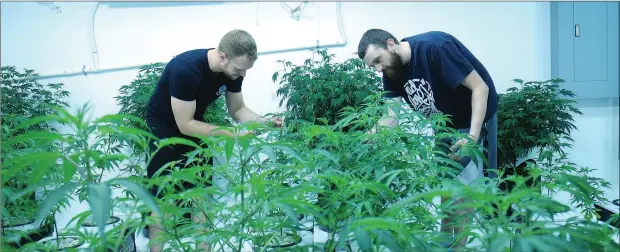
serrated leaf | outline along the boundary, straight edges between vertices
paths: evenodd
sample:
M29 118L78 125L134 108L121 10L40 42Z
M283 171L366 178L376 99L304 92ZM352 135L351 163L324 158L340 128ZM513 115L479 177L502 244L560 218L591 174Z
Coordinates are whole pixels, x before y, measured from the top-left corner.
M63 122L64 120L60 117L56 115L44 115L42 116L34 117L25 121L21 123L15 127L15 130L20 130L28 128L28 127L42 123L46 123L52 121L56 121Z
M158 141L157 147L160 148L166 147L170 145L185 145L193 147L199 147L195 142L185 138L177 137L171 137L173 138L168 138L162 139Z
M279 75L279 72L275 72L272 76L272 82L276 83L274 82L276 82Z
M112 128L115 130L106 132L107 133L121 132L122 133L131 135L140 136L146 137L150 139L158 139L154 135L147 131L131 127L125 126L118 126Z
M230 161L233 155L233 154L235 143L233 138L227 138L225 144L225 152L226 158L229 162Z
M298 226L299 224L299 216L294 209L289 206L285 204L279 203L274 203L274 205L280 209L280 210L286 214L289 219L293 222L295 226Z
M69 192L75 189L79 184L73 183L65 183L65 184L52 191L47 197L37 211L37 215L35 223L39 223L40 222L49 215L53 208L62 200L67 197Z
M276 163L277 161L277 159L274 151L272 147L268 145L262 145L261 147L262 149L268 157L271 162Z
M35 166L35 168L30 177L28 181L29 184L38 184L44 175L51 167L55 165L57 160L62 157L62 154L53 152L46 152L44 153L38 153L37 157L38 161Z
M32 140L45 140L50 142L55 141L64 141L64 137L61 135L57 133L44 131L29 131L27 133L15 136L8 140L3 142L3 145L10 145L8 146L18 143L20 143Z
M333 162L337 164L339 161L338 157L337 157L330 152L323 149L314 149L313 152L320 154L328 158L333 161Z
M384 245L391 251L405 251L396 241L395 237L390 233L384 230L373 230L373 233L377 236L379 243Z
M363 251L372 251L372 246L371 248L372 241L368 232L359 227L357 228L356 228L354 232L355 238L358 244L360 249Z
M141 200L155 212L159 216L163 216L159 207L156 203L154 198L152 194L148 191L147 191L142 187L138 185L134 182L130 180L126 179L114 179L111 183L117 184L125 188L132 193L136 195L137 198Z
M305 161L299 154L299 153L292 148L291 147L279 144L274 144L276 145L272 145L273 148L278 149L293 156L294 157L299 161L303 163L305 163Z
M71 181L71 180L76 172L78 167L75 164L78 162L70 162L72 161L67 159L70 157L65 157L63 161L62 170L63 170L64 180L63 182L67 183L67 182Z
M89 184L87 191L88 195L87 200L90 206L90 207L94 222L97 224L100 237L104 247L105 247L107 241L105 232L106 224L110 217L110 213L112 209L111 197L111 193L110 188L107 182L102 183L94 184Z

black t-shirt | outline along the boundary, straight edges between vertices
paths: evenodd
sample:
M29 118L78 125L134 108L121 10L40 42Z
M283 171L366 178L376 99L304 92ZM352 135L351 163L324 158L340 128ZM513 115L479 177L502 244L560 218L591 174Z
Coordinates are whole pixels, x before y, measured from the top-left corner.
M176 56L167 64L164 70L155 90L148 103L147 116L147 122L151 127L155 126L159 128L164 127L174 132L180 132L180 131L175 121L171 106L171 96L184 101L191 101L196 100L196 109L194 115L194 119L198 121L204 121L203 115L207 107L227 91L235 93L241 92L241 87L244 77L240 77L235 80L230 80L222 73L216 73L210 70L207 58L207 51L212 49L198 49L187 51Z
M486 114L484 122L487 122L497 109L499 99L492 79L482 63L456 38L444 32L432 31L401 39L408 42L411 49L411 58L405 78L398 82L383 74L383 85L387 98L400 97L404 98L411 107L427 116L437 113L448 114L453 122L449 126L459 129L469 128L471 123L472 109L472 91L460 83L475 69L489 87L489 93Z

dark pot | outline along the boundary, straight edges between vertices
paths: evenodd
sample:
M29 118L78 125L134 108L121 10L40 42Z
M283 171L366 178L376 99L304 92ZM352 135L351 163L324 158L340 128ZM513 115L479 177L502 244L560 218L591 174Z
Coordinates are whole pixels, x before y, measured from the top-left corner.
M85 243L81 238L74 236L59 236L58 238L54 238L43 241L39 241L44 244L52 243L54 247L52 248L59 249L64 249L77 248L81 246ZM63 241L64 241L69 244L65 244L65 246L57 246L59 247L54 246Z
M107 225L113 225L119 222L120 220L121 219L115 216L111 216L106 224ZM88 221L84 221L82 224L83 227L96 227L99 225L95 224L97 223L91 222L87 220Z
M608 223L612 226L616 228L620 228L620 221L616 220L617 221L610 221L613 217L614 213L613 209L610 207L617 206L615 207L620 206L620 199L616 199L611 202L613 206L608 205L594 204L596 211L599 215L598 219L599 221Z
M505 171L502 177L503 178L513 175L517 175L525 177L530 176L529 172L526 168L528 163L532 163L536 164L534 160L529 159L523 162L513 169L504 168ZM499 185L500 189L507 192L511 192L514 187L514 182L504 182ZM527 180L525 184L530 187L539 187L541 182L541 178L539 177L535 179L531 178ZM542 188L540 188L541 192L542 194Z
M526 168L528 163L532 162L535 163L535 160L530 159L523 162L513 169L509 168L504 168L504 172L500 178L506 179L508 176L517 175L525 177L531 176L529 172ZM530 177L525 183L528 187L537 187L540 193L542 193L542 188L540 185L543 180L539 177L535 179ZM511 192L515 186L514 182L510 181L504 181L498 185L499 189L505 192ZM512 208L508 208L506 213L500 213L507 216L511 216L513 213ZM496 211L494 218L501 214L497 212L497 206L493 205ZM521 221L516 219L512 221ZM491 216L487 216L487 218L491 218Z
M135 236L135 232L133 232L129 229L126 229L124 233L125 233L125 239L119 248L118 252L136 252L137 250ZM111 252L113 250L107 250Z
M124 232L126 236L124 241L119 248L119 252L133 252L137 251L136 245L135 242L135 233L130 230L131 229L126 229ZM113 226L120 222L120 218L112 215L108 220L107 224L105 225L113 225ZM82 224L83 227L96 228L97 226L98 225L94 223L89 221L84 221ZM109 249L108 249L107 251L113 251Z
M23 234L17 233L21 230L29 226L33 226L34 220L36 219L32 218L28 221L17 224L8 224L3 220L2 232L4 237L2 238L7 240L7 244L15 248L20 248L26 244L38 241L44 238L49 236L53 233L54 229L55 220L53 216L50 216L43 220L40 226L32 229L27 234Z

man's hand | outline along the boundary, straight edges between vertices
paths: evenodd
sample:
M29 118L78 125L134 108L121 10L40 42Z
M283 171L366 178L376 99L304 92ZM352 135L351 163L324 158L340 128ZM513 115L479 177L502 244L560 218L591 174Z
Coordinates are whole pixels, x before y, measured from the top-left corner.
M370 144L372 145L374 141L373 140L375 136L371 136L376 133L376 130L370 130L363 134L363 136L361 140L362 144Z
M252 130L239 130L235 132L232 132L232 136L235 137L239 137L247 135L256 135L256 131Z
M373 126L370 130L366 131L365 135L366 134L373 134L377 133L376 125L374 128Z
M275 127L283 127L283 119L281 118L273 117L269 118L263 117L259 119L259 122L263 123L270 124Z
M464 138L462 138L455 143L450 149L451 153L447 155L453 160L456 161L458 161L461 157L456 154L461 148L462 146L466 145L469 141L473 141L477 142L479 137L471 134L468 137Z

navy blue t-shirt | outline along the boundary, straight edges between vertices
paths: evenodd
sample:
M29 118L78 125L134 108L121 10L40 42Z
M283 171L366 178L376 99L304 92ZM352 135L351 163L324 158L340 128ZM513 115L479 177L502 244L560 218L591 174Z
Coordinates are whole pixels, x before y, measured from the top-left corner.
M447 33L438 31L432 31L401 39L408 42L411 48L411 59L405 72L406 76L399 81L392 80L384 73L383 78L383 86L386 93L385 98L403 97L413 109L422 113L427 116L434 114L445 114L450 116L452 123L448 126L459 129L469 128L471 123L472 109L471 103L472 97L472 91L460 83L475 69L489 87L489 93L486 114L484 122L488 121L497 110L498 98L493 81L486 69L478 60L459 40Z
M235 93L241 92L241 87L244 77L240 77L235 80L230 80L222 73L216 73L211 70L207 58L207 53L209 49L197 49L184 52L174 57L166 66L151 98L148 104L147 115L147 123L151 126L164 127L174 132L180 132L175 120L171 105L171 96L184 101L191 101L196 100L196 109L194 115L194 119L198 121L204 121L203 115L208 106L227 91Z

